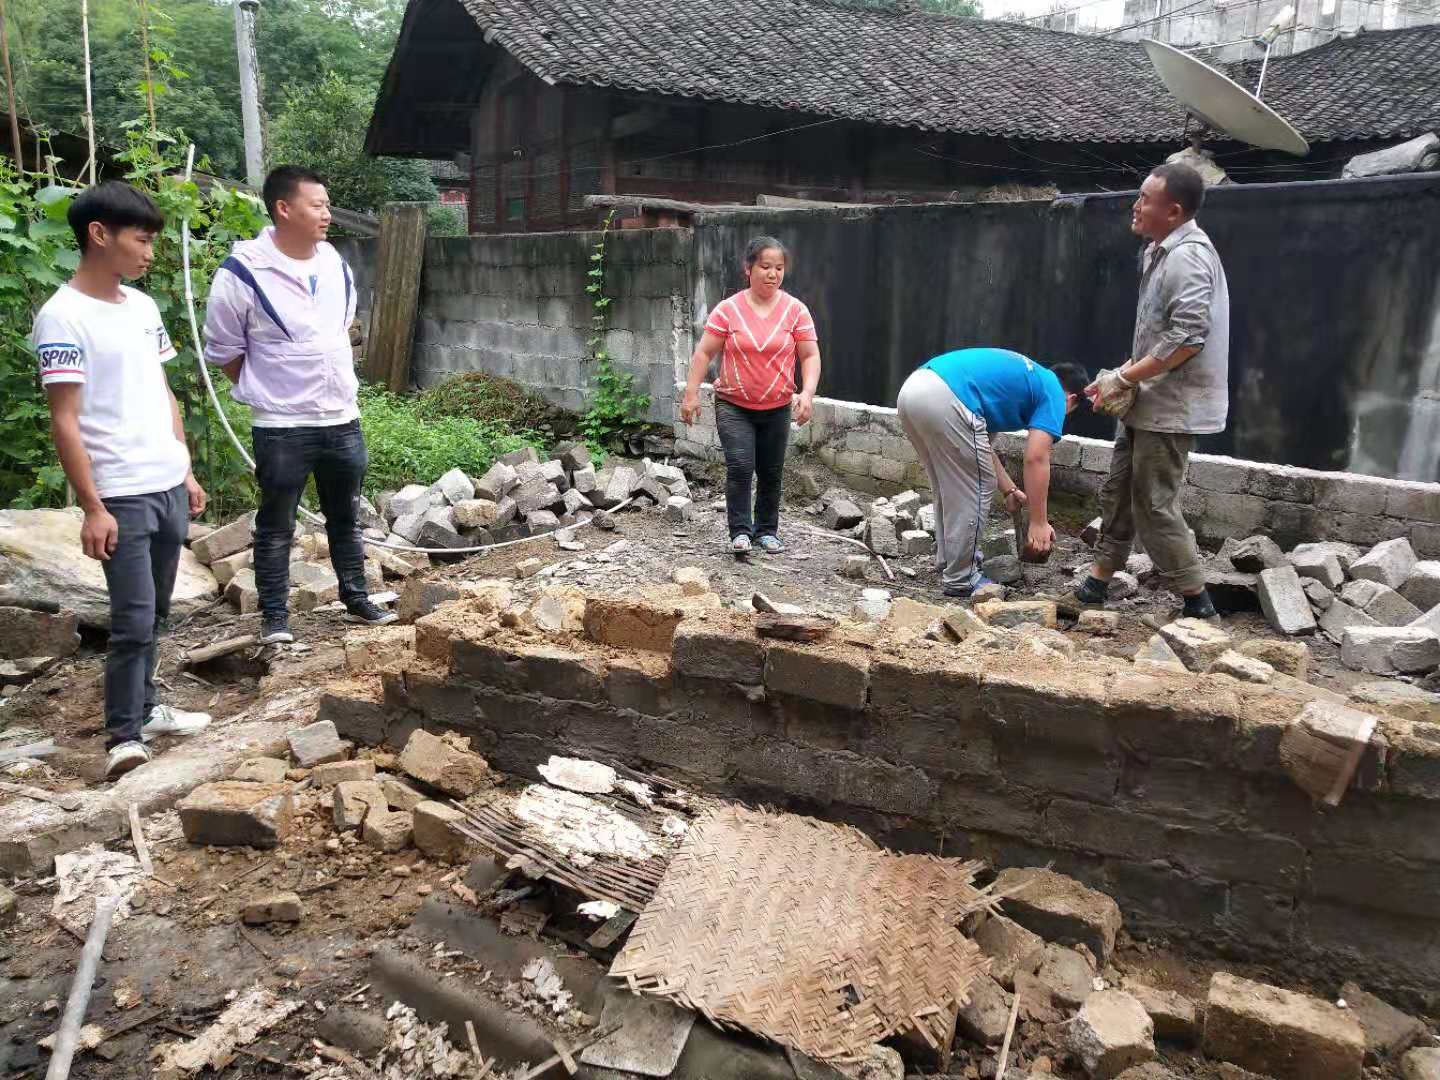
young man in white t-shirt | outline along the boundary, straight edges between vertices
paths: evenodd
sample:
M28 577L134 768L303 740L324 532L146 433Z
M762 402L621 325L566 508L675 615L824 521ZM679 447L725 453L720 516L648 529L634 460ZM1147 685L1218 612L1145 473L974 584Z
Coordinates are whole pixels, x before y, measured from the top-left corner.
M107 777L114 778L150 761L145 742L159 734L193 734L209 724L209 715L176 711L157 702L154 677L157 637L168 614L181 550L187 536L189 515L202 513L207 497L192 475L180 414L162 366L176 354L153 299L121 282L144 276L153 258L153 239L163 226L163 217L145 193L120 182L107 182L78 195L67 212L82 257L76 274L49 299L35 319L32 339L51 410L53 438L63 467L85 516L81 536L84 553L102 563L110 594L111 622L105 681L105 719L108 743Z

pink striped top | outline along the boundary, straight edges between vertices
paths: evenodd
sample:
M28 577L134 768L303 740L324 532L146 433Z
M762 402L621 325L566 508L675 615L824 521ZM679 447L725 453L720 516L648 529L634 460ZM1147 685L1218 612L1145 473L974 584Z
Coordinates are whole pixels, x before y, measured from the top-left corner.
M782 291L768 318L762 318L749 304L745 290L725 299L711 311L705 330L725 339L714 389L717 396L741 407L759 410L772 409L789 404L796 389L796 342L818 340L813 318L804 303Z

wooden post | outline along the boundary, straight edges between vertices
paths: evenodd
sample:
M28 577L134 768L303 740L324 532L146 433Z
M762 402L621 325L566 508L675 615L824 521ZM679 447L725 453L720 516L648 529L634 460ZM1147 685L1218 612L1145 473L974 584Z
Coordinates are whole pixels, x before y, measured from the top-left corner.
M84 57L85 101L85 116L88 150L87 168L90 186L94 186L96 181L97 158L94 127L92 73L88 13L89 9L88 0L82 0L81 6L82 26L82 40Z
M425 248L426 205L393 203L386 206L382 212L371 335L367 343L363 372L367 380L384 384L394 393L404 392L410 384L410 366Z
M0 0L0 58L3 58L3 70L5 79L12 145L17 173L23 173L25 169L23 158L23 151L16 109L16 102L8 39L8 25L6 19L6 8L4 0ZM39 167L37 159L37 172Z

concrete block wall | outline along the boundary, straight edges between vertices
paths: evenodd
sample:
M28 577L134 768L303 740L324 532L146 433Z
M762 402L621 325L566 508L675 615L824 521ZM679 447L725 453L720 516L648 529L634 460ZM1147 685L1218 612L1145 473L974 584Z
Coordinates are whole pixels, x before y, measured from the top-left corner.
M1202 541L1216 545L1227 538L1267 533L1283 546L1318 540L1344 541L1365 547L1396 537L1406 536L1421 558L1440 558L1440 484L1393 480L1360 474L1319 471L1197 453L1191 457L1184 497L1186 519ZM813 422L792 432L791 454L813 454L851 488L876 494L892 494L905 488L928 489L927 479L901 429L894 409L817 397ZM1097 496L1109 469L1113 446L1109 441L1067 436L1053 448L1052 489L1084 496ZM686 425L674 414L678 453L715 460L721 452L714 427L713 394L708 386L702 390L703 413L698 424ZM1013 479L1020 480L1025 435L1002 432L993 439L995 448Z
M1318 690L1293 680L1283 688L1257 687L1217 675L1139 673L1123 660L1082 657L1046 668L1030 653L925 643L861 648L833 642L817 647L759 640L749 619L730 613L690 614L676 628L672 654L598 646L583 639L466 629L443 608L416 624L420 661L383 673L384 701L328 700L321 713L354 739L400 745L415 729L462 732L499 769L527 778L553 753L600 757L667 776L698 789L854 824L891 848L987 859L997 867L1048 863L1116 896L1132 932L1184 938L1203 948L1272 962L1321 980L1353 978L1413 1001L1440 990L1440 744L1423 726L1386 716L1342 806L1321 812L1285 775L1278 760L1280 735Z
M435 238L427 242L412 363L412 381L423 389L461 372L482 371L516 380L569 410L584 411L593 382L593 364L588 361L593 297L586 291L597 232ZM688 229L614 230L607 237L605 295L611 298L605 344L617 367L634 375L636 389L652 397L647 419L664 424L671 420L674 385L693 348L690 289L692 237ZM375 254L373 242L347 241L342 250L354 268L363 308L368 306Z

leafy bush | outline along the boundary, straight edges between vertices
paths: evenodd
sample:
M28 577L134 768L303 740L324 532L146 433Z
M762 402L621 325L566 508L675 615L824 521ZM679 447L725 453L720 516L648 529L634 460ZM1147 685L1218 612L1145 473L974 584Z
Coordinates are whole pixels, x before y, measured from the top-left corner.
M430 206L427 211L427 234L431 237L448 237L463 236L467 234L466 212L461 207L437 203Z
M422 416L420 399L399 396L373 385L364 385L360 393L361 423L370 458L366 485L368 491L395 490L409 483L431 484L448 470L458 467L470 475L482 475L499 455L531 445L541 445L534 433L517 429L510 422L451 416Z

